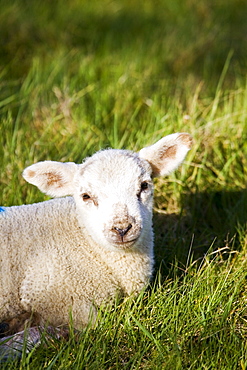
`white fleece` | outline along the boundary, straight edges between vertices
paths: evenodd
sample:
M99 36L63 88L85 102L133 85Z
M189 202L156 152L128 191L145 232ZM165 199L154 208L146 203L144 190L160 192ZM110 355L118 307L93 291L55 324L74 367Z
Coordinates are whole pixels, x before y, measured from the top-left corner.
M128 151L111 149L98 152L81 164L46 161L37 163L25 169L23 175L26 180L39 187L41 191L53 196L64 197L35 204L0 208L0 321L17 315L25 311L38 313L44 321L56 326L68 323L70 311L76 328L80 328L88 322L90 314L95 314L98 306L107 301L118 294L127 295L140 292L148 283L152 275L153 265L153 242L152 219L153 187L152 176L169 173L182 162L191 145L190 135L182 133L170 135L150 147L142 149L139 154Z

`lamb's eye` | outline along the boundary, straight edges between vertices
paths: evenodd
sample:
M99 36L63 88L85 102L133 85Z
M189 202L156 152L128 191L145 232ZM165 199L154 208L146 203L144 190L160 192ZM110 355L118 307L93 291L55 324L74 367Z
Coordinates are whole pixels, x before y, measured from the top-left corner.
M139 200L140 198L141 200L141 193L144 192L146 191L144 190L147 190L149 186L147 182L145 181L144 180L141 184L139 193L137 195Z
M83 200L84 201L86 201L92 198L86 193L82 194L81 196Z
M145 181L141 183L141 191L144 191L148 189L148 183Z

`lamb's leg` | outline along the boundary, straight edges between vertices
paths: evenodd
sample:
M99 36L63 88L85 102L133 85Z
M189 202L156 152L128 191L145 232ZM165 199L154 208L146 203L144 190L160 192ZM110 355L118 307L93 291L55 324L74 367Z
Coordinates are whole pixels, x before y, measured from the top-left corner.
M21 357L21 353L25 343L25 346L28 351L39 342L40 334L37 329L40 319L38 315L29 312L25 312L14 317L9 319L4 322L0 323L0 342L0 361L4 361L8 359L12 359L16 358ZM29 328L31 329L24 329Z
M41 341L41 337L42 335L41 331L39 327L31 327L33 328L28 328L20 332L10 336L5 337L0 340L0 362L4 362L9 360L13 360L19 358L21 358L23 349L28 353L35 347L39 345Z
M28 328L24 330L13 335L5 337L0 340L0 363L16 359L21 358L23 350L25 350L27 354L33 349L37 347L41 343L41 339L44 338L45 340L54 339L54 338L59 340L63 339L68 340L70 331L69 328L64 327L58 328L53 327L49 326L45 328L40 326Z

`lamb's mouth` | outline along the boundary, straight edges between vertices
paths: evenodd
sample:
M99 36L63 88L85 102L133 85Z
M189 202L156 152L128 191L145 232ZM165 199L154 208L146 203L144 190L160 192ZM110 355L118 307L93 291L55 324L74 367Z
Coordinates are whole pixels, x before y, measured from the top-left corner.
M112 245L116 247L129 248L135 244L138 239L139 239L140 235L130 238L121 237L107 238L108 242Z
M124 241L126 240L118 240L113 242L113 244L126 246L130 246L134 244L137 240L139 238L135 238L135 239Z
M142 233L142 226L137 224L133 225L134 224L129 224L127 227L123 228L119 228L115 226L112 227L104 230L104 235L106 239L112 246L120 248L129 248L133 246L138 240L140 237Z

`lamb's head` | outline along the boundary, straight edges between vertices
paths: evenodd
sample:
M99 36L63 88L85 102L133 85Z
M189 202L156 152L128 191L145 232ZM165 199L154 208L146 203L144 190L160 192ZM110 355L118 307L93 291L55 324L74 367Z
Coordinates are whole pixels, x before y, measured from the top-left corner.
M138 155L129 151L109 149L97 153L85 161L75 177L76 191L74 195L79 215L79 219L87 229L94 240L108 248L117 247L128 248L144 238L150 231L152 212L152 206L153 186L151 176L151 166L145 161L140 159Z
M169 174L182 162L191 145L191 137L187 133L168 135L152 146L142 149L138 154L130 151L110 149L99 151L79 165L72 163L64 163L48 161L37 163L25 169L23 176L29 182L39 187L41 191L56 197L68 195L72 195L76 203L79 223L86 228L87 232L97 244L111 250L118 248L136 248L152 246L152 218L153 186L152 177Z

